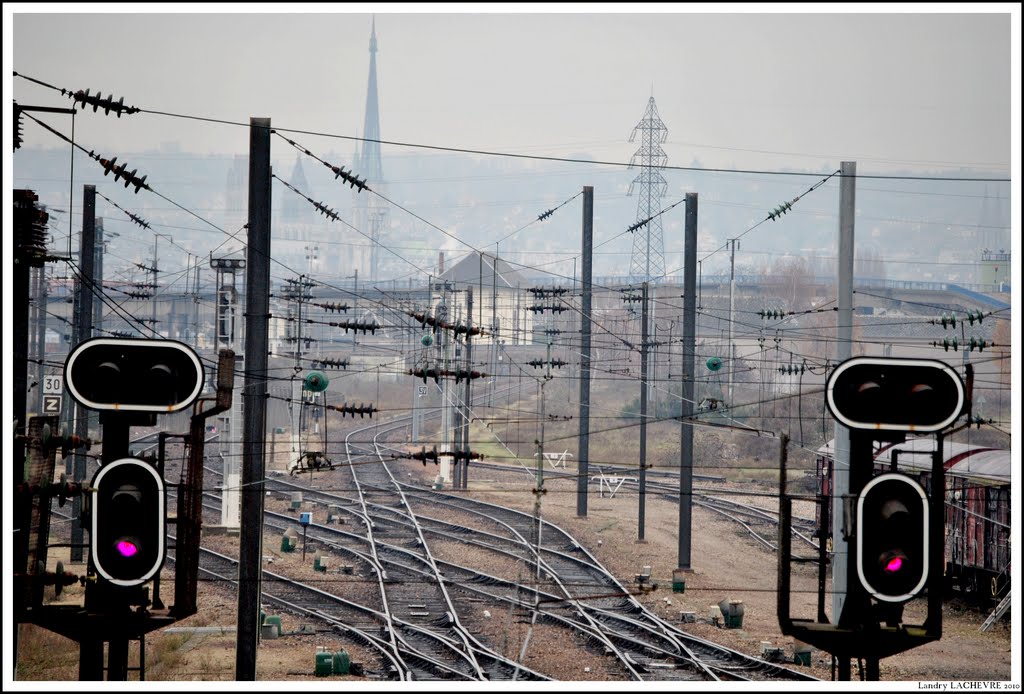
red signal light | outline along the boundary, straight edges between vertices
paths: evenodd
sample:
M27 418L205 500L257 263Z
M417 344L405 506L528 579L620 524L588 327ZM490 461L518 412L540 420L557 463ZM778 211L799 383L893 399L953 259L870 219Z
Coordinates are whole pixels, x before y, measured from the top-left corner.
M115 546L117 551L122 557L129 558L134 556L138 553L139 549L137 545L133 540L123 539L117 542Z
M899 572L902 569L905 557L901 555L890 557L890 558L884 561L884 571L890 574L894 574Z

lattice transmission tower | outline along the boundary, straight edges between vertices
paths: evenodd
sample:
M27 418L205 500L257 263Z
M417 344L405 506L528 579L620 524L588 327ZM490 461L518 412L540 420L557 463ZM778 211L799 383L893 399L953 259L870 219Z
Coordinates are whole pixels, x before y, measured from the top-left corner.
M634 142L639 132L641 145L631 158L630 167L640 166L640 173L631 183L628 194L632 195L637 190L638 198L636 222L652 218L661 208L660 200L667 192L667 183L658 169L667 163L667 156L660 145L666 140L668 131L658 114L653 95L649 100L644 116L631 133L629 141ZM665 275L664 247L661 217L656 217L634 231L630 270L631 282L658 281Z

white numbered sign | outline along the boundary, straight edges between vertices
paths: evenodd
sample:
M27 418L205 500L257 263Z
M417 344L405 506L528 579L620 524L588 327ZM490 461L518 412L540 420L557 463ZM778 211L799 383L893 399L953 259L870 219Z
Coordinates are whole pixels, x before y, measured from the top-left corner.
M53 375L44 375L43 380L43 394L61 394L63 390L63 376L59 374L55 374Z

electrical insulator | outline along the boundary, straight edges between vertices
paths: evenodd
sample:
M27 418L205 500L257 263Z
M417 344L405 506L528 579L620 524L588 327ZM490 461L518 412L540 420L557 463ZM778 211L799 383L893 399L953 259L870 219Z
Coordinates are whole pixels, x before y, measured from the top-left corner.
M441 452L437 455L444 456L452 456L455 463L462 462L466 462L470 460L482 460L484 455L470 451L463 451L457 450L455 451L449 451Z
M339 215L334 211L322 203L318 202L313 202L314 206L319 213L323 214L327 217L337 221L339 220Z
M367 188L365 181L360 180L350 172L346 172L343 167L338 167L327 164L327 165L335 174L336 179L340 177L345 182L349 183L351 188L357 188L361 191Z
M549 306L541 304L537 304L527 307L528 310L535 313L539 313L544 311L561 312L567 310L567 307L560 305Z
M432 460L436 466L439 464L439 454L436 447L434 447L429 451L424 447L422 447L420 452L409 454L409 459L420 460L423 464L425 466L427 462Z
M969 343L969 351L973 352L976 347L979 351L979 352L983 351L986 346L991 346L991 343L987 343L984 339L978 339L971 337Z
M779 206L772 211L768 214L769 219L774 220L780 217L788 211L791 207L791 202L784 202Z
M419 369L411 369L407 371L407 375L412 375L421 378L425 384L428 377L431 378L438 384L440 375L437 369L429 368L431 369L425 369L421 368Z
M342 328L347 332L351 329L355 332L362 332L364 335L367 331L374 335L376 330L380 328L379 324L353 321L344 321L339 323L331 322L327 323L328 326Z
M536 297L564 295L569 291L567 288L555 287L546 288L542 287L530 287L530 288L525 289Z
M550 364L552 367L559 368L567 365L567 362L560 360L553 360L549 361L541 360L532 360L526 363L536 368Z
M100 157L99 161L105 170L104 175L114 172L114 181L116 181L123 177L125 186L127 189L130 185L134 185L136 195L142 188L150 190L149 186L145 183L147 177L145 174L141 179L136 176L137 169L127 174L125 165L116 165L117 158L113 157L110 161Z
M639 221L628 227L627 232L631 233L650 222L652 218L646 218L646 219Z
M453 325L447 323L444 327L452 329L456 335L460 335L465 334L471 336L475 336L485 334L483 330L477 327L470 327L460 324Z
M142 227L147 229L151 228L149 224L136 215L129 212L126 213L133 222Z
M16 103L13 104L14 110L14 121L15 125L14 136L14 151L20 148L23 142L22 133L22 119L21 121L22 110L20 106Z
M313 365L322 368L330 368L347 370L347 366L351 363L346 359L320 358L322 359L313 360Z
M441 375L448 376L454 376L457 384L462 380L472 380L487 376L487 374L473 370L468 370L461 369L457 370L446 370L441 372Z
M538 215L538 221L542 221L548 218L553 214L554 210L555 209L550 209Z
M63 459L67 459L69 452L74 449L82 449L89 450L92 444L92 441L73 434L69 434L62 432L61 436L55 441L55 448L59 449Z
M959 346L957 338L953 337L954 338L944 338L941 342L933 341L932 345L936 347L941 346L948 352L951 346L954 351L958 351Z
M119 119L122 112L129 114L138 113L139 109L133 106L125 107L123 103L123 96L116 102L113 101L112 95L106 98L102 98L101 92L97 92L95 96L90 96L88 88L84 92L80 90L76 92L72 95L73 99L80 104L84 111L87 105L92 105L95 113L100 107L104 108L105 115L109 115L111 110L115 111Z

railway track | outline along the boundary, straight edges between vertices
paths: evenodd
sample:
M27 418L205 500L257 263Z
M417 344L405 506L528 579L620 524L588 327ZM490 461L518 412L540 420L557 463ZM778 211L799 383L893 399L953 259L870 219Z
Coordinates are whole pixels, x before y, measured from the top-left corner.
M389 468L390 448L379 439L406 426L404 420L354 429L345 438L345 465L317 475L321 481L334 477L329 486L351 490L348 494L316 490L306 476L268 478L265 489L283 495L302 490L304 499L340 510L351 521L343 526L311 524L301 529L317 547L346 558L355 579L377 590L343 598L279 573L264 571L264 599L270 604L323 621L379 654L379 663L366 671L371 678L413 680L545 680L558 673L537 673L506 657L476 636L482 604L504 609L535 626L561 630L593 652L610 656L621 678L641 681L798 681L816 679L801 672L763 661L693 636L650 612L572 536L554 525L526 513L400 480ZM231 581L237 573L226 556L203 551L203 568L212 576ZM430 544L457 542L478 557L468 562L437 559ZM266 512L265 527L275 530L300 529L296 515ZM480 570L491 563L521 567L517 574ZM356 445L354 437L373 431L372 446Z
M722 497L727 490L696 486L693 491L693 503L742 526L751 537L766 550L777 551L778 526L779 518L778 510L740 502ZM817 529L815 519L793 516L792 521L792 534L795 542L817 552L820 547L816 539ZM677 503L679 498L678 473L662 472L657 476L670 481L646 480L646 492ZM485 468L532 475L536 472L522 466L487 463ZM576 473L545 468L545 475L548 479L561 477L575 480ZM639 482L625 477L622 481L622 487L635 493L639 493ZM616 474L626 473L626 469L606 468L605 472ZM724 479L707 476L707 481L718 481Z
M366 449L357 450L351 441L353 435L379 427L367 427L350 433L347 445L355 463L347 467L353 478L355 495L348 496L314 490L302 483L304 478L267 480L268 489L286 494L302 489L304 499L337 506L351 517L359 533L313 524L304 529L318 545L362 556L359 570L380 577L388 614L407 623L398 625L395 633L409 633L407 624L440 631L479 659L491 649L470 640L481 599L529 615L532 621L554 626L586 640L590 648L613 656L624 676L638 681L655 680L707 681L712 680L814 680L808 676L693 637L647 611L638 601L573 538L552 524L542 523L540 548L532 540L534 516L403 482L390 473L382 450L375 465L366 461ZM450 561L440 561L429 552L430 541L453 541L453 537L483 557L492 555L532 569L524 580L494 575ZM486 679L524 678L524 670L503 671L507 663L491 663ZM434 517L437 511L476 519L471 525ZM472 676L468 658L453 666L453 676ZM426 649L421 631L409 636L419 649ZM294 523L296 519L285 516L272 522ZM405 426L398 422L387 429L392 431Z

